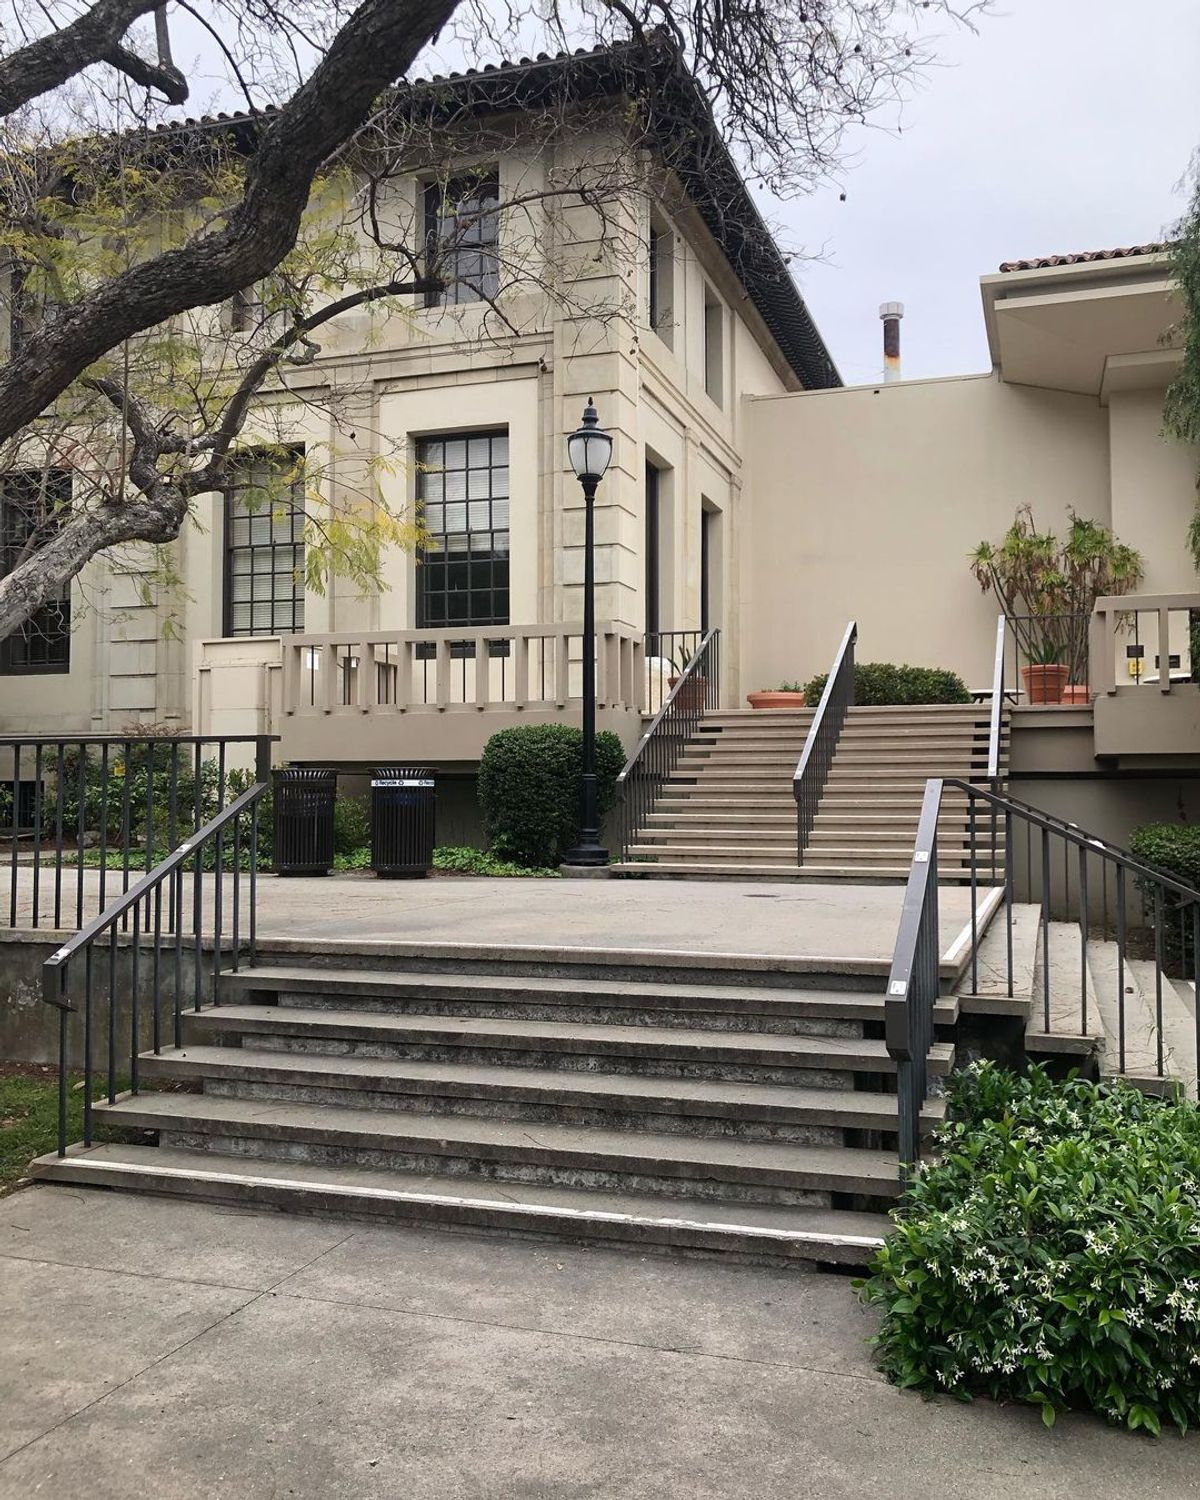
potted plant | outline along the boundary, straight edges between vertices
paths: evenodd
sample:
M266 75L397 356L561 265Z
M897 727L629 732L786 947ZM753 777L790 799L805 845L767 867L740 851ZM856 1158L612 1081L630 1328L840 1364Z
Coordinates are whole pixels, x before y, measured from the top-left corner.
M700 709L704 707L708 680L701 672L697 672L687 679L675 701L682 709ZM672 674L668 679L668 689L673 692L683 679L687 667L692 658L692 654L685 650L669 659Z
M1028 658L1021 668L1027 698L1030 704L1061 704L1068 687L1070 669L1063 659L1063 647L1052 638L1044 638L1029 649Z
M806 698L802 683L785 681L777 687L750 692L747 696L747 700L751 707L757 709L798 709L806 706Z
M1128 593L1140 583L1144 570L1143 558L1136 550L1119 542L1107 527L1071 512L1065 537L1038 531L1030 505L1020 506L1007 533L998 544L981 542L970 558L970 568L985 593L995 591L1015 639L1028 702L1039 704L1088 703L1088 635L1097 598Z

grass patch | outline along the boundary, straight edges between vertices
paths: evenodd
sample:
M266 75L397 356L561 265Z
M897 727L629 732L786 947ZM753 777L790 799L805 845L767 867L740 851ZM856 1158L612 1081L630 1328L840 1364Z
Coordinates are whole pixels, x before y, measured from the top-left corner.
M0 1065L0 1199L12 1192L26 1173L32 1159L58 1149L58 1071L55 1065L14 1063ZM69 1074L67 1142L82 1140L84 1095L81 1072ZM121 1131L97 1125L92 1133L95 1142L116 1142L128 1137ZM106 1077L101 1072L95 1077L93 1099L96 1104L107 1102ZM140 1092L163 1091L164 1085L142 1079ZM119 1076L116 1081L118 1094L128 1090L130 1078ZM179 1086L167 1085L166 1091L179 1091Z
M34 1158L57 1148L58 1116L58 1086L57 1069L51 1066L28 1065L0 1072L0 1198L12 1191ZM77 1141L82 1134L83 1093L78 1075L72 1075L68 1103L68 1139Z

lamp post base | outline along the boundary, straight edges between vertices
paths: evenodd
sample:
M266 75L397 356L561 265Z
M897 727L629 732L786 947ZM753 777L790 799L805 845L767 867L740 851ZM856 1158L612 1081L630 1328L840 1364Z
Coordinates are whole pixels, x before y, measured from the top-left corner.
M611 878L611 869L607 863L595 865L569 864L564 862L558 867L561 878L576 879L605 880Z
M606 869L609 861L609 853L599 842L598 837L589 837L585 834L578 844L565 853L560 869L564 871Z

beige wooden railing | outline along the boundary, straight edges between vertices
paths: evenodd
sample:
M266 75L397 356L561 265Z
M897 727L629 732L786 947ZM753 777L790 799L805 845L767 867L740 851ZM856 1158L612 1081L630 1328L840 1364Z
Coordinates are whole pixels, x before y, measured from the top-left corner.
M1192 682L1194 666L1191 657L1190 626L1191 612L1200 610L1200 593L1106 595L1097 601L1090 630L1089 675L1092 696L1112 696L1124 689L1153 689L1168 695L1181 684Z
M581 697L581 624L567 623L546 625L293 635L282 638L282 711L285 716L464 712L503 709L561 709ZM645 692L642 637L621 625L602 624L597 627L597 703L602 708L642 709Z

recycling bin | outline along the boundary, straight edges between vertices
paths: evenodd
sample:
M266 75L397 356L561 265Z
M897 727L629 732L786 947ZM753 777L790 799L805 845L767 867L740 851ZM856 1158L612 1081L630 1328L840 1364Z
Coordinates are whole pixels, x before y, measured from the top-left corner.
M371 867L377 876L392 878L424 878L432 866L435 837L436 778L432 769L427 767L393 766L376 768L371 783Z
M274 865L277 874L287 876L329 874L334 859L334 812L337 782L336 772L328 769L286 768L274 773L273 804Z

